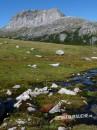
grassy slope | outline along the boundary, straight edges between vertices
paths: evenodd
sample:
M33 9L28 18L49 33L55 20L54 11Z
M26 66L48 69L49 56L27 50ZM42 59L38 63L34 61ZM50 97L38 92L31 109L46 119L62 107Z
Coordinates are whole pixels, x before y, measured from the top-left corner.
M86 125L82 124L84 125L79 125L74 127L73 130L97 130L97 126L91 125L90 126Z
M48 81L59 80L63 80L72 73L73 73L88 69L88 68L92 68L97 67L97 61L91 61L93 62L83 60L82 57L88 56L86 57L93 56L97 56L97 54L93 54L94 51L97 52L97 47L85 46L77 46L67 45L55 44L45 43L35 42L23 41L4 39L0 39L0 43L5 43L1 45L0 46L0 85L3 86L8 86L20 83L22 84L23 83L31 84L34 82ZM65 55L63 56L56 56L55 51L59 49L63 49L65 51ZM49 66L50 63L56 63L59 62L61 63L60 67L56 68ZM27 66L29 64L36 64L38 65L37 69L34 69ZM36 49L29 54L26 53L27 50L28 52L31 48L35 48ZM44 56L41 58L35 57L36 53L37 54ZM21 47L17 49L16 46L16 45L18 45ZM8 43L8 44L5 42L6 40Z

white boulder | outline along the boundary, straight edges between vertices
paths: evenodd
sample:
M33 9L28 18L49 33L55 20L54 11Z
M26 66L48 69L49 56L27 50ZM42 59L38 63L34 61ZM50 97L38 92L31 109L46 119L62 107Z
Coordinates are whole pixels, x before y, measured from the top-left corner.
M58 88L58 85L54 83L52 83L51 88Z
M61 88L58 92L59 94L63 94L72 95L76 95L76 92L69 90L65 88Z
M35 55L36 57L41 58L43 56L39 55Z
M17 50L19 47L19 45L16 45Z
M20 119L19 118L16 122L19 124L17 125L24 125L26 122Z
M36 48L32 48L30 50L32 51Z
M57 128L59 129L57 130L67 130L67 128L61 126Z
M91 59L97 60L97 57L91 57Z
M12 95L12 92L8 89L6 93L8 96Z
M28 107L27 110L29 112L35 112L36 110L36 109L32 107Z
M35 64L30 67L34 68L37 68L37 65Z
M21 127L21 130L26 130L25 127Z
M52 108L49 112L51 114L53 114L59 112L64 112L65 111L65 107L64 109L61 109L62 104L66 102L63 100L62 100Z
M32 91L33 90L29 89L22 94L16 98L16 100L21 101L25 101L30 99L30 94Z
M82 58L87 61L91 61L91 58L87 57Z
M74 92L78 93L82 91L78 88L74 88Z
M56 53L56 55L60 55L60 56L64 55L64 51L62 50L57 50Z
M50 66L57 67L59 67L60 63L56 63L54 64L50 64Z
M7 129L9 130L16 130L18 128L16 127L12 127L12 128Z
M12 87L15 89L18 89L22 86L20 85L16 85Z

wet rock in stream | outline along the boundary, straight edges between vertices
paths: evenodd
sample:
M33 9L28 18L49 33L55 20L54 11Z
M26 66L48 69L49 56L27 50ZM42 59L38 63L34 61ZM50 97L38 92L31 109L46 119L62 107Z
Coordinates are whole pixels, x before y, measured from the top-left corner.
M14 106L15 100L10 98L8 99L5 100L7 101L2 101L1 99L0 104L0 121L2 124L3 119L10 115L14 110Z

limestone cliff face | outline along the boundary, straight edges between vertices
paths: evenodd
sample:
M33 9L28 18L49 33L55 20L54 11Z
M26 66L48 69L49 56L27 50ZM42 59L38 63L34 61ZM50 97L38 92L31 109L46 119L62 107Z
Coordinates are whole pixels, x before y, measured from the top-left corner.
M29 27L27 28L32 27L32 28L37 27L43 25L52 24L52 22L53 22L58 19L59 19L64 16L58 9L54 8L55 9L45 10L37 10L31 11L33 10L24 11L18 14L14 17L12 18L10 22L6 27L6 29L9 29L14 30L19 29L23 27Z
M8 25L5 26L0 32L0 36L4 37L8 37L20 39L29 40L34 40L51 42L64 43L74 43L93 44L97 44L97 23L95 22L91 22L87 20L76 17L66 16L57 9L55 8L47 10L32 10L24 11L18 14L12 18Z

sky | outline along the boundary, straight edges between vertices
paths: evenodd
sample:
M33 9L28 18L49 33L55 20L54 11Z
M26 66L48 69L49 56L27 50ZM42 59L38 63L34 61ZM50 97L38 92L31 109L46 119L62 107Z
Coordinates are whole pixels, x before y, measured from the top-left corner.
M44 9L57 8L61 10L65 15L70 16L75 16L79 17L84 18L91 21L97 21L97 0L0 0L0 27L2 27L6 25L12 17L13 16L14 16L18 13L24 10L33 9L31 10L38 9Z

